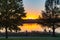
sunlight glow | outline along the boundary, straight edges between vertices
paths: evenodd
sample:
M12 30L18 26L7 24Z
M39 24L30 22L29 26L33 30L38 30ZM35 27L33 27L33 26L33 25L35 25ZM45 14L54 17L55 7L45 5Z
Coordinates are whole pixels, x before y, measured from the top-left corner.
M31 11L27 12L26 17L22 18L23 19L39 19L39 15L41 19L42 17L41 12L37 12L33 11L30 12Z

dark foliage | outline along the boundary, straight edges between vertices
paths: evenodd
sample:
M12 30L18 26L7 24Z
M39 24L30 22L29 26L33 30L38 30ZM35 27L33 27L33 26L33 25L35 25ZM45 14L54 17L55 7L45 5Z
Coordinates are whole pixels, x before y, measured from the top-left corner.
M7 33L7 28L11 30L13 29L14 30L19 30L21 29L17 27L20 25L22 25L21 22L22 18L21 20L21 17L25 17L24 8L22 2L22 0L0 0L0 28L5 28L6 30L6 35Z

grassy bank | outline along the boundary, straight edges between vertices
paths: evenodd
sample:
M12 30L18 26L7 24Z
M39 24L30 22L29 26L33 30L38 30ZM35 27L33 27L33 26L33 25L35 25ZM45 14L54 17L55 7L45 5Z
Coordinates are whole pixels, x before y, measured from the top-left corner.
M10 38L6 39L4 38L0 38L0 40L60 40L60 37L42 37L38 38Z

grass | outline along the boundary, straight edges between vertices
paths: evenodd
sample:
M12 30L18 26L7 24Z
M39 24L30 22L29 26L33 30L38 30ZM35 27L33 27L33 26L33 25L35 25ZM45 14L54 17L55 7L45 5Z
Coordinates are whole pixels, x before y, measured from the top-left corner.
M10 38L6 39L4 38L0 38L0 40L60 40L60 37L41 37L37 38Z

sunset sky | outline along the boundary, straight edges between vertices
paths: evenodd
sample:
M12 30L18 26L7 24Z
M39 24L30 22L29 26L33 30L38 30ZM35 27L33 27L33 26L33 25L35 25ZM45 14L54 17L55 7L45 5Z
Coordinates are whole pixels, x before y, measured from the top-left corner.
M44 6L45 0L23 0L23 5L24 3L25 12L27 13L26 16L28 16L24 19L35 19L39 17L39 14L41 18L41 10L44 10Z
M41 10L44 10L44 6L45 0L23 0L24 8L26 13L26 17L22 19L38 19L39 18L39 14L42 19ZM22 31L29 31L27 32L36 31L43 31L43 27L42 29L43 26L36 23L33 24L32 22L31 24L27 23L28 24L23 24L23 26L20 26L21 30Z

